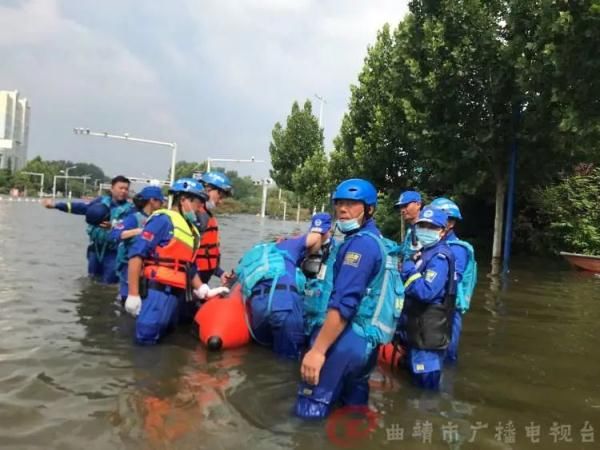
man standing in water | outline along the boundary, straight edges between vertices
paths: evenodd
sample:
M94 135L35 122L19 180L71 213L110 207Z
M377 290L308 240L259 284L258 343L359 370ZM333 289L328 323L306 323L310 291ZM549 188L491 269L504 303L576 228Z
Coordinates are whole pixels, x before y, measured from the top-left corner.
M368 378L376 363L379 345L391 341L403 303L402 281L397 270L398 259L392 256L390 249L397 249L397 244L383 239L373 219L377 200L376 188L368 181L361 179L348 179L339 184L332 197L335 209L338 229L346 236L337 254L334 266L333 290L328 305L328 309L323 326L314 332L311 347L302 360L301 371L302 381L295 406L295 415L307 419L320 419L326 417L337 403L350 406L367 406L369 394Z
M445 352L451 340L451 320L455 305L456 283L454 279L455 264L453 254L446 242L442 240L447 222L447 214L442 210L427 206L422 210L416 223L415 232L422 249L402 264L402 275L406 296L406 307L404 313L406 317L406 332L409 348L409 367L414 383L420 387L433 390L439 390Z
M219 277L223 286L227 283L232 275L224 271L220 266L221 255L220 244L220 237L218 223L213 211L217 207L218 207L224 198L233 195L233 187L229 178L224 173L215 171L211 172L205 172L199 179L203 186L208 198L200 207L197 216L197 226L202 236L196 260L199 275L203 283L207 283L213 275Z
M394 207L398 210L406 226L404 240L402 244L402 250L404 258L408 258L418 250L418 243L415 234L414 228L420 212L422 204L422 199L420 194L415 191L403 191Z
M134 241L129 251L129 263L128 276L129 290L124 309L136 317L136 341L141 344L156 344L165 333L179 322L191 321L197 309L192 294L193 288L199 288L201 284L194 263L200 236L195 226L196 214L205 194L199 182L189 179L175 180L169 192L174 196L172 209L159 209L147 221L142 232ZM140 290L140 278L145 289ZM203 292L205 296L211 292Z
M131 213L113 227L110 236L111 240L119 242L117 253L117 272L120 280L119 293L123 302L127 298L128 292L128 252L135 237L141 233L148 218L152 213L160 209L164 203L165 199L159 186L145 186L140 193L135 196L133 200L136 210Z
M118 282L116 267L117 252L118 242L110 239L109 233L112 227L132 210L133 206L128 200L130 181L125 177L120 175L111 179L111 186L110 195L102 195L88 203L82 202L60 202L55 204L52 200L43 200L43 206L49 209L56 209L63 212L80 215L85 215L88 223L87 232L90 238L90 244L87 249L88 269L88 274L93 277L98 277L102 283L110 284Z
M455 228L457 221L462 220L462 215L457 204L451 200L443 197L439 197L432 201L431 206L444 211L448 216L448 221L443 239L449 246L455 258L455 274L457 286L456 301L456 307L453 313L452 322L452 337L446 353L445 361L448 363L456 363L458 356L458 350L462 326L463 316L468 310L470 306L471 297L477 281L477 264L475 258L474 250L471 244L458 238L455 232Z
M244 255L236 269L246 298L249 304L250 330L253 337L259 343L271 347L276 354L285 358L298 360L305 346L302 287L298 277L298 268L307 255L317 253L329 238L331 226L331 216L326 213L319 213L312 216L310 228L307 233L297 237L256 245Z

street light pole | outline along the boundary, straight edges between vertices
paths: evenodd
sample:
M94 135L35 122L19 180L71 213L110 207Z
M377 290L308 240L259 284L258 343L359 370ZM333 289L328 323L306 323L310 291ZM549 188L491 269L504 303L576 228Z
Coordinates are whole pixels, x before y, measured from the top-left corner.
M74 165L76 166L72 166L65 169L65 196L68 197L69 197L68 188L68 180L69 176L68 174L69 170L76 168L78 166Z
M323 108L323 104L326 103L325 99L321 96L317 94L314 94L316 98L320 101L319 116L319 128L323 127L322 126L322 118Z
M237 159L217 158L213 158L207 157L207 167L206 171L209 172L211 169L211 162L227 162L248 163L263 163L266 161L262 160L256 160L253 156L249 159Z
M121 135L111 134L107 132L96 132L86 128L74 128L73 130L74 134L91 136L109 138L128 141L162 146L170 148L172 153L171 156L170 181L171 185L173 184L175 173L175 168L177 148L177 144L174 142L167 142L141 138L133 137L128 134ZM169 209L171 206L173 197L169 196Z

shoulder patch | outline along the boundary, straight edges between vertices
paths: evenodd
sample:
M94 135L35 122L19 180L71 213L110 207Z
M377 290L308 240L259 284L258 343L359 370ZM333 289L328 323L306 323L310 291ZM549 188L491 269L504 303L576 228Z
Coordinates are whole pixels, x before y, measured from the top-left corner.
M427 270L425 274L425 280L430 283L437 277L437 272L436 272L432 270Z
M354 252L347 252L345 255L343 262L343 265L349 265L354 267L358 267L361 259L362 258L362 254Z
M149 241L152 241L154 237L154 235L152 232L148 231L143 231L142 236L141 234L142 239Z

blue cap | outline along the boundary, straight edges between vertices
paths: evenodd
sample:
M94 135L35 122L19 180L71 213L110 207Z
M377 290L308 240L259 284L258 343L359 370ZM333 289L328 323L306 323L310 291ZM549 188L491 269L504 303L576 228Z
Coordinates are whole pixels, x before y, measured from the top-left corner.
M309 228L309 232L314 232L322 234L326 233L331 229L332 225L332 219L330 213L318 213L313 215L311 219L311 223Z
M429 223L436 226L441 228L445 228L447 224L448 216L443 210L428 205L420 211L419 217L416 224L423 223Z
M162 193L162 191L160 187L156 186L147 186L142 189L138 195L139 195L139 197L146 200L155 199L162 201L166 200L165 199Z
M422 200L421 196L418 192L414 191L405 191L403 192L402 192L394 206L397 207L401 207L413 202L422 202Z

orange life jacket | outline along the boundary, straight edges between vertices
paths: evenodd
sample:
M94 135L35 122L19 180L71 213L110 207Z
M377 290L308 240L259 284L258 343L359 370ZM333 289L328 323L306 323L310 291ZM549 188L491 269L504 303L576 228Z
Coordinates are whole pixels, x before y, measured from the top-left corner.
M198 271L203 273L210 272L211 275L219 267L221 254L220 249L220 241L219 236L218 223L215 216L207 211L203 214L207 214L209 218L207 222L206 227L202 232L200 243L196 256L196 263Z
M144 260L143 276L149 280L158 282L165 285L185 289L188 281L188 273L189 265L194 262L194 258L199 240L199 234L195 226L191 225L176 211L162 209L155 212L148 220L149 221L155 216L162 214L168 215L172 223L174 229L172 238L166 245L156 247L152 256Z

